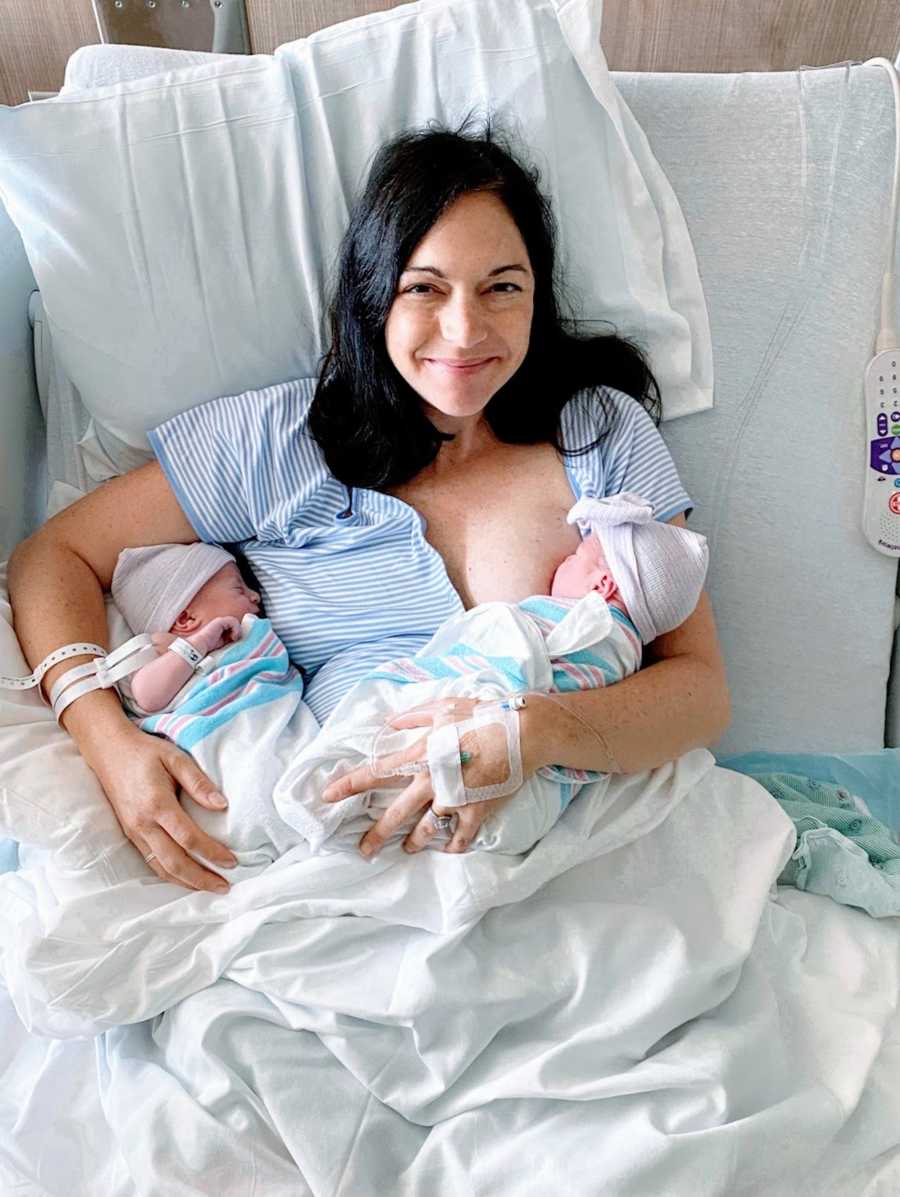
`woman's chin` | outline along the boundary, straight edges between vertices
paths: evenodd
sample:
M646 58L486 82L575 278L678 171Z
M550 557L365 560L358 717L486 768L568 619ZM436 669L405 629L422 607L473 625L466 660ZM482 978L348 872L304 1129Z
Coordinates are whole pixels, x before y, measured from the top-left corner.
M416 389L430 409L451 419L469 419L480 414L506 379L484 377L477 380L473 378L443 379L436 383L435 379L422 379L420 384Z

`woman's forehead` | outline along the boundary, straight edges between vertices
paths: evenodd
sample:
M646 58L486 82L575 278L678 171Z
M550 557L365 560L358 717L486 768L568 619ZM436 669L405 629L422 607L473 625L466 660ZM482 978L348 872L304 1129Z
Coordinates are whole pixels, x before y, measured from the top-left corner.
M414 249L404 270L427 269L445 276L453 269L462 265L477 266L486 274L508 265L517 265L530 272L528 252L518 228L508 210L498 197L490 193L472 193L462 197L443 213Z

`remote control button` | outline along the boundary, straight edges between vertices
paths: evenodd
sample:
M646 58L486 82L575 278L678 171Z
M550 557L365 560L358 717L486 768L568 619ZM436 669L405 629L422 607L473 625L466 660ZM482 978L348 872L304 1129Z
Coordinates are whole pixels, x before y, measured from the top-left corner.
M878 435L883 437L887 435L888 427L887 416L883 413L879 413L877 420L877 429Z
M889 507L892 513L896 514L900 514L900 495L895 491L890 496L889 503Z
M900 410L892 412L890 417L892 421L896 422L900 421Z

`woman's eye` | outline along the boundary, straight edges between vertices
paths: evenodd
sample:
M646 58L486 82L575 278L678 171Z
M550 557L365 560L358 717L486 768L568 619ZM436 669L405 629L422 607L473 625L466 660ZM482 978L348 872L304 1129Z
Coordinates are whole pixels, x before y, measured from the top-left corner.
M521 292L522 288L517 284L510 282L501 282L493 285L492 290L499 293L506 294L517 292Z
M435 289L432 285L423 283L416 283L405 289L404 293L411 294L426 294L434 291Z

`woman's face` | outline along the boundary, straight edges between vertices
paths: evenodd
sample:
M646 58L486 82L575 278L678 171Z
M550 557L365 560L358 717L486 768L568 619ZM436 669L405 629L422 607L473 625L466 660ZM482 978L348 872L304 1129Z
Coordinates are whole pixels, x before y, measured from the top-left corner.
M533 308L534 280L526 247L505 205L492 193L472 193L461 198L444 213L417 245L403 271L385 328L386 348L395 368L424 401L429 419L442 431L456 431L462 422L480 414L491 398L519 368L528 350Z

